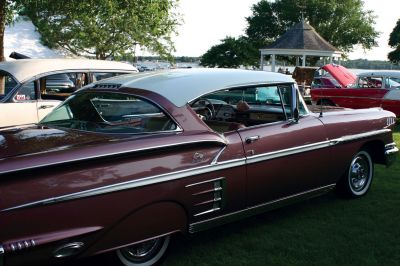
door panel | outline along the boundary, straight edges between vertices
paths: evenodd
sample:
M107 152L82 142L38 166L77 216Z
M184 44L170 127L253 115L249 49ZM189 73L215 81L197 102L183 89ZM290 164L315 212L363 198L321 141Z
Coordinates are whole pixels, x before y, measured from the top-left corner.
M326 135L322 123L315 117L309 116L300 119L299 124L288 124L288 122L284 121L252 128L244 129L239 131L242 139L247 159L247 182L248 206L252 206L305 191L315 188L333 183L336 175L333 168L329 162L329 152L322 146L327 145Z
M37 101L26 101L28 102L8 103L0 103L0 127L7 126L26 124L33 123L38 123Z

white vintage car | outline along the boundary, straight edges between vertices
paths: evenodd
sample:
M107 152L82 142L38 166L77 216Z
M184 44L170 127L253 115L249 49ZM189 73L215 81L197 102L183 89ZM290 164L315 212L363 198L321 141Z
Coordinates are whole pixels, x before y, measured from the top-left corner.
M106 78L123 74L135 73L139 71L132 65L125 63L110 61L79 59L20 59L22 60L9 61L0 63L0 127L36 123L45 116L70 94L84 85Z

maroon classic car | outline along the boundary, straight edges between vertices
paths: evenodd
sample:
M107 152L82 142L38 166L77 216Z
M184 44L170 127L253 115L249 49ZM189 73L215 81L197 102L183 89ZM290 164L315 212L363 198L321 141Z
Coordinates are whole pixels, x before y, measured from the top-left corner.
M309 112L298 92L294 80L285 75L258 71L201 69L191 69L121 76L92 84L76 92L36 125L2 128L0 135L0 265L43 265L109 252L126 265L153 265L164 255L171 235L179 233L193 233L324 193L333 189L342 195L357 197L365 195L370 188L374 163L390 165L398 151L392 137L395 115L380 108L331 112L320 115Z
M312 101L317 104L346 107L355 109L375 107L381 107L386 110L394 112L400 118L400 71L372 71L358 74L357 76L347 69L342 66L333 64L328 64L319 69L319 74L314 79L311 88L311 93Z

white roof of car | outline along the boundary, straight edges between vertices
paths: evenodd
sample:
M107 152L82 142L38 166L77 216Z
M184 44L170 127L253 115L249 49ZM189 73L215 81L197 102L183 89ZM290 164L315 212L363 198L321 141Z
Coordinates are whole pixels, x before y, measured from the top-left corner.
M396 71L380 70L377 70L373 71L363 72L357 75L357 76L362 77L379 77L386 76L400 78L400 71Z
M66 70L69 71L87 71L91 70L114 71L128 71L137 72L137 69L133 66L129 64L120 62L100 60L80 59L20 59L18 60L2 62L0 64L0 69L9 73L17 79L17 81L21 83L38 75L51 72L57 72Z
M177 106L182 106L201 96L211 92L223 89L242 86L247 86L264 84L291 83L295 82L290 76L272 72L232 69L214 69L199 68L195 69L183 69L155 72L148 72L144 74L126 75L98 82L96 84L106 83L109 84L119 84L123 87L142 89L149 90L159 94L168 99Z

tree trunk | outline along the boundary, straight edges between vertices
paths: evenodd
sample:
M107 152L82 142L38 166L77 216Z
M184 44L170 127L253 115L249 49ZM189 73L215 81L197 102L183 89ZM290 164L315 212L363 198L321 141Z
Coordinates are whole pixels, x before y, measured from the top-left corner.
M0 0L0 62L3 61L5 61L4 52L4 33L5 29L6 13L6 0ZM0 78L0 95L4 95L5 93L5 79L3 75L1 75Z
M4 52L4 34L5 30L6 12L6 0L0 0L0 61L5 61Z

